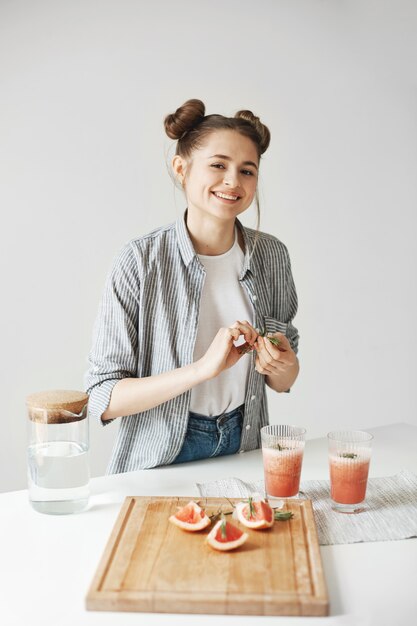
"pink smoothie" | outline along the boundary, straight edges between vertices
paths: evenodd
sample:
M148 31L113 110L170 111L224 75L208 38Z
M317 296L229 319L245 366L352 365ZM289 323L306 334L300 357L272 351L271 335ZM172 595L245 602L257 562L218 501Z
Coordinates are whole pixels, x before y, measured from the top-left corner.
M304 444L296 448L280 450L269 448L262 448L263 457L265 484L266 491L268 495L276 497L291 497L297 495L299 490L300 479L303 456Z
M370 459L369 457L358 456L358 458L350 459L335 455L331 455L329 460L330 464L330 473L331 495L332 501L342 504L357 504L362 502L365 498Z

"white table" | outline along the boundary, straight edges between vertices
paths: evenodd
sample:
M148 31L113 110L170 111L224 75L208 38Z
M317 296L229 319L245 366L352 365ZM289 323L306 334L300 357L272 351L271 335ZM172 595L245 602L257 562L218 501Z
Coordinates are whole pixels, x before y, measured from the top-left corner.
M92 495L89 510L77 515L51 516L34 512L28 503L27 490L0 494L0 622L6 626L135 625L169 624L187 626L214 624L313 624L365 626L372 624L380 626L407 625L417 624L417 539L399 541L327 546L321 548L330 601L330 618L253 617L227 616L89 612L84 609L84 600L124 497L128 495L182 495L199 496L195 483L234 476L253 481L263 479L260 450L222 458L98 478L91 480ZM392 475L405 468L417 473L417 427L405 424L395 424L369 430L375 435L370 476ZM328 478L326 439L307 440L303 466L303 480Z

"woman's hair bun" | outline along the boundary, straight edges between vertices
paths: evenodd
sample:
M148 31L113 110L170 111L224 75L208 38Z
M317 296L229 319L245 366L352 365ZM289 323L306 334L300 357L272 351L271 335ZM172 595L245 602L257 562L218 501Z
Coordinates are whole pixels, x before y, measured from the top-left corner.
M205 117L205 105L201 100L195 99L188 100L172 114L167 115L164 120L164 125L166 133L171 139L177 140L181 138L185 133L193 128L199 122Z
M269 129L260 121L259 117L255 116L250 110L241 110L236 113L234 117L243 119L250 123L256 130L259 136L259 143L261 154L265 152L269 146L271 137Z

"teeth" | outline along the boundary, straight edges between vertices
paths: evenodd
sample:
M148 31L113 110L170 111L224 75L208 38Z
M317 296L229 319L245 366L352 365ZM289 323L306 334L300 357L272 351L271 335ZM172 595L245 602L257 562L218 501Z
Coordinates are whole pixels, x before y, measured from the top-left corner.
M220 192L214 192L215 195L221 198L233 200L237 200L238 198L238 196L231 196L224 194Z

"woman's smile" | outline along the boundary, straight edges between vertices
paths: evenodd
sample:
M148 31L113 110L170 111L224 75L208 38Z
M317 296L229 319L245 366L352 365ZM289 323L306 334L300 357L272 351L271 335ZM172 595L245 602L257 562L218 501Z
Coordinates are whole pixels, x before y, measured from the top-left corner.
M228 194L221 192L213 191L212 194L220 201L228 204L232 204L240 200L240 196L229 194Z

